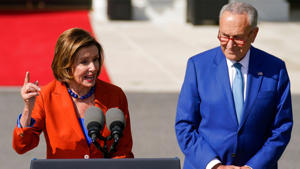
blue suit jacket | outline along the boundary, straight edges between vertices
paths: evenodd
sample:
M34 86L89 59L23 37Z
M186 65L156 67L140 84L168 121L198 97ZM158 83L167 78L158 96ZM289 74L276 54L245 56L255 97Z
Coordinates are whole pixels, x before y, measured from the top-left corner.
M206 165L214 158L218 158L223 164L240 166L247 165L255 169L276 169L278 161L289 141L293 124L289 77L284 62L280 59L258 49L251 47L247 82L246 97L241 124L239 125L237 120L227 67L226 59L220 47L218 47L191 57L188 62L186 73L183 85L178 100L175 128L178 141L180 147L185 156L184 169L205 169Z

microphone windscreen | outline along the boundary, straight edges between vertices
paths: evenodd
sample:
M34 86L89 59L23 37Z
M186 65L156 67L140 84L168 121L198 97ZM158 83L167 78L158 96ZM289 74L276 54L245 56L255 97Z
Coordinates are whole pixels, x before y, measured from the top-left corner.
M119 122L123 124L125 128L126 124L126 123L125 119L124 114L120 109L116 108L112 108L110 109L106 112L105 118L106 116L106 121L107 127L110 131L111 129L111 124L115 122Z
M85 114L84 124L87 128L88 130L88 124L92 123L93 122L99 123L102 128L99 130L102 130L105 124L105 119L103 111L99 108L94 106L89 107L86 111Z

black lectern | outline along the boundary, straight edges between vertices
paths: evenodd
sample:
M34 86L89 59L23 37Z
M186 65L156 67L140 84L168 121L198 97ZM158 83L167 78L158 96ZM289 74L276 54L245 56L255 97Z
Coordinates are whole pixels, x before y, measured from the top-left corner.
M135 158L133 159L33 159L31 162L30 169L180 169L180 162L179 158Z

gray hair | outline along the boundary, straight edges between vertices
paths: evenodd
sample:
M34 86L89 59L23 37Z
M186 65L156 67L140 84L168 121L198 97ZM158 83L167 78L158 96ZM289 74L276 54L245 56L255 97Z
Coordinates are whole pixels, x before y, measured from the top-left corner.
M232 2L223 6L220 12L219 17L220 19L221 17L221 15L226 11L236 14L245 14L245 12L248 16L249 22L251 27L253 28L257 27L257 22L258 14L256 9L251 5L247 3L243 2Z

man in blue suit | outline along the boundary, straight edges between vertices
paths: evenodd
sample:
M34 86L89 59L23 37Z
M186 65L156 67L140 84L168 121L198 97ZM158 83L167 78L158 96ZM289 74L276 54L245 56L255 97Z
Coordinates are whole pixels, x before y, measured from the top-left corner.
M249 4L238 2L226 4L221 10L218 36L220 46L191 57L188 61L184 82L178 100L175 128L179 145L185 156L184 169L277 169L277 162L285 149L290 139L293 122L289 77L284 62L274 56L252 46L258 32L257 21L257 10Z

